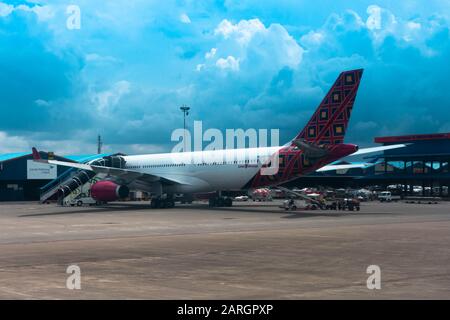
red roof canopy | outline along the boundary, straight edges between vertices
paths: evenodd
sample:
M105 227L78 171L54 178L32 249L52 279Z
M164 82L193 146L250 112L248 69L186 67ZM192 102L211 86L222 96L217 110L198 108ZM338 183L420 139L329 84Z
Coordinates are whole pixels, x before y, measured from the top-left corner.
M397 136L379 137L375 137L374 142L377 143L394 143L409 142L414 141L433 140L437 140L450 139L450 133L436 133L434 134L421 134L411 135Z

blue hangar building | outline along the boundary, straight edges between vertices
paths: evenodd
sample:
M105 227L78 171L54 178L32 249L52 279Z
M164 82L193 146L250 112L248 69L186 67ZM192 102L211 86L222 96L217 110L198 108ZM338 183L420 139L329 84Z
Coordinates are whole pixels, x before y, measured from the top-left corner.
M23 152L21 153L16 153L0 154L0 201L38 201L40 198L41 188L47 184L61 176L71 168L61 166L49 165L44 165L34 161L31 153ZM82 155L72 155L64 156L53 155L52 153L40 152L41 158L46 160L49 156L55 160L74 162L82 162L82 163L109 155L110 154Z

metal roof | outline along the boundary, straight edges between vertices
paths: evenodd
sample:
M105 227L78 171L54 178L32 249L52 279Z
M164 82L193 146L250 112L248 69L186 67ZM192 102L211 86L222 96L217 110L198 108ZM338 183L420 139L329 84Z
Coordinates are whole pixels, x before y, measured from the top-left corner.
M21 152L19 153L14 153L0 154L0 162L1 162L17 158L25 156L31 154L28 152Z
M85 162L96 159L111 155L112 154L88 154L84 155L72 155L64 156L54 155L58 157L67 159L78 162ZM17 152L19 153L14 153L0 154L0 162L2 162L30 155L31 157L31 152Z
M376 137L373 142L380 143L391 143L412 142L418 141L435 140L445 140L450 139L450 133L437 133L433 134L420 134L410 135L398 136Z
M112 155L108 153L109 154L96 154L78 155L72 155L62 156L65 158L78 162L85 162L108 156Z

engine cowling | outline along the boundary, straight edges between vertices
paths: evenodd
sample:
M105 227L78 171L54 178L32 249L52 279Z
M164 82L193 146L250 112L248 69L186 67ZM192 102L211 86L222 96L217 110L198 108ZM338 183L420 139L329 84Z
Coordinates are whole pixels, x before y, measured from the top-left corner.
M123 185L119 185L112 181L104 180L106 181L100 181L93 184L90 190L92 198L98 201L114 201L119 199L126 198L129 194L129 188Z

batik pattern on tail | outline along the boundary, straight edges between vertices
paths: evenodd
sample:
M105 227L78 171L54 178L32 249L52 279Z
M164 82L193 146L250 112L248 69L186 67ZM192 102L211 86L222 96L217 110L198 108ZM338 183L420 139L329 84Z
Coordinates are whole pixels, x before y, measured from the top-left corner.
M346 130L362 75L363 71L361 68L357 70L346 71L341 73L317 109L308 123L301 132L297 135L296 139L301 139L319 145L333 145L343 143Z
M299 134L294 138L292 143L287 145L280 149L277 156L279 157L278 172L273 175L262 175L260 171L246 184L244 188L254 188L280 184L296 178L301 175L310 173L325 165L329 162L337 159L341 157L334 158L333 154L340 154L339 149L345 148L344 139L351 113L362 75L363 70L361 69L342 72L338 77L332 87L324 98L307 124ZM305 156L304 151L296 147L295 140L302 140L307 143L316 145L328 151L328 156L314 160L313 162Z

